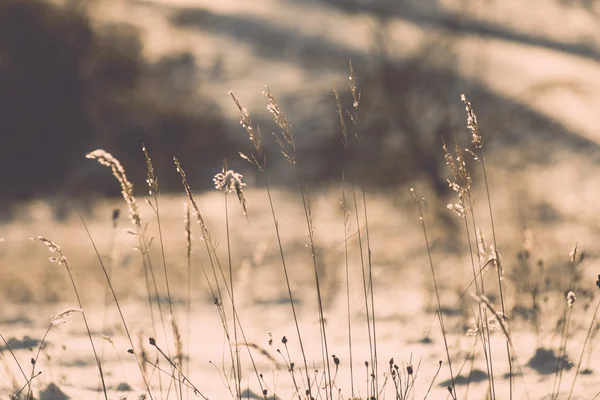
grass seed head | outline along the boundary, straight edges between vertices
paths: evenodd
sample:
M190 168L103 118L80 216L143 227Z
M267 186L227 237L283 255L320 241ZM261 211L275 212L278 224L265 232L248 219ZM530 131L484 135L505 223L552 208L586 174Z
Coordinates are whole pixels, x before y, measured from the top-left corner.
M227 193L236 193L243 209L244 216L247 212L247 204L243 194L243 188L247 185L242 182L243 175L237 173L232 170L225 171L225 167L222 172L218 173L214 176L213 181L217 190L221 190Z
M61 247L50 240L45 238L41 236L39 236L35 238L30 238L31 241L39 241L46 245L49 251L58 255L59 256L53 256L49 257L49 260L54 263L61 264L66 264L66 257L62 253Z
M567 302L567 305L572 308L576 300L576 296L574 292L573 291L569 291L566 298Z
M159 193L159 188L158 179L155 174L152 162L147 150L145 144L142 145L142 150L144 154L147 168L147 177L146 182L148 186L149 190L149 194L152 196L157 196Z
M471 131L472 137L472 142L473 146L477 149L481 149L484 145L484 141L480 134L476 115L473 108L471 103L464 94L461 94L461 100L465 105L465 109L467 113L467 128Z
M68 308L61 311L55 315L51 317L51 326L54 326L62 324L66 324L71 322L70 317L77 313L84 311L80 308Z
M109 153L101 149L98 149L87 154L86 158L98 160L97 161L102 165L110 167L113 174L120 184L122 195L128 206L130 218L133 224L137 227L141 227L141 220L138 209L137 202L133 194L133 186L127 177L124 169L119 161Z

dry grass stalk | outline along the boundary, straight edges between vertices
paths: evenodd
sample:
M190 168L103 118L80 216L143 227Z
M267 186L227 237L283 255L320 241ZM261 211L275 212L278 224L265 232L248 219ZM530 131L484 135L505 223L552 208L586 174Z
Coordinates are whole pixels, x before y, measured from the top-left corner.
M367 199L365 187L369 178L364 173L360 176L362 184L362 204L364 219L364 227L366 243L366 250L363 244L363 236L361 232L361 225L359 207L356 194L355 181L354 177L350 179L354 206L355 219L357 228L358 246L362 277L365 313L368 334L370 358L371 374L374 378L370 390L372 395L379 393L379 384L376 325L373 283L372 253L370 243ZM346 113L352 123L353 135L356 140L357 157L356 161L362 171L368 170L363 154L364 146L359 142L362 137L359 128L359 110L361 93L357 88L357 83L352 64L350 61L349 87L352 97L352 110L347 109ZM351 150L344 116L338 92L334 85L334 95L336 100L337 110L342 132L342 143L347 151ZM341 168L343 176L346 168L346 161ZM352 395L355 387L351 386ZM365 250L367 255L366 261L364 256Z
M447 208L455 212L464 222L474 281L477 294L484 294L485 290L483 277L487 263L485 259L487 251L483 236L476 223L474 215L472 193L472 178L465 159L463 151L455 138L454 157L443 140L443 147L444 157L453 177L447 179L449 186L458 195L458 202L454 204L448 204ZM491 331L489 323L495 319L487 317L486 309L479 306L476 327L468 330L467 334L481 334L489 381L490 397L495 399L495 388L493 368L492 348L489 342L489 336ZM476 268L470 230L467 215L471 217L472 228L475 234L477 259L479 268Z
M187 177L185 172L181 166L180 163L176 157L173 157L177 172L179 173L181 178L184 189L191 203L195 213L197 221L200 225L202 230L202 234L205 235L208 233L208 229L206 225L195 200L188 182L187 181Z
M216 287L216 292L205 270L203 272L212 295L214 299L214 304L219 308L219 314L229 347L232 363L235 369L233 349L235 342L231 340L227 319L222 306L222 296L218 277L217 276L216 267L218 269L226 290L229 300L234 304L233 292L227 282L224 272L217 255L215 243L211 239L210 234L191 191L185 172L177 158L173 157L176 168L180 175L182 183L196 214L197 220L201 228L202 234L213 272L214 280ZM239 320L239 316L237 312L234 308L232 317L239 328L245 343L246 337ZM249 353L250 359L257 377L260 378L251 353ZM260 386L262 391L262 382L258 378Z
M255 148L255 153L250 156L240 153L241 157L257 167L263 177L276 234L287 289L298 340L304 363L304 368L308 390L307 394L309 398L312 397L312 390L305 350L296 312L294 299L290 283L288 271L279 230L279 224L276 217L274 206L269 185L268 175L266 169L266 153L263 152L262 143L260 139L260 130L258 127L254 128L249 112L244 108L240 104L231 91L230 93L241 115L241 124L246 130ZM257 160L262 159L262 163Z
M425 222L423 217L422 206L423 198L419 198L412 187L410 191L414 199L417 206L419 219L421 223L427 250L429 263L436 296L438 309L437 310L437 314L441 329L451 378L452 385L448 388L451 396L454 400L457 399L454 375L452 365L447 339L447 333L445 328L439 292L431 250Z
M361 96L361 92L357 90L356 80L354 71L351 60L349 63L350 74L349 77L349 85L350 89L353 99L353 108L357 111L359 107L360 103ZM357 122L354 120L353 118L353 122Z
M184 203L184 232L186 240L186 249L187 271L187 332L186 341L188 354L192 353L191 352L191 284L191 264L192 243L191 222L189 204L186 200ZM186 375L189 375L190 371L189 368L190 364L189 359L186 365Z
M465 108L467 115L467 127L471 134L471 142L475 151L468 151L474 156L475 160L481 163L486 192L490 220L493 239L493 257L497 272L497 279L500 296L501 307L503 315L506 315L506 308L504 296L503 279L503 270L498 251L495 226L490 192L484 157L484 141L481 135L476 115L472 105L465 95L461 93L461 100L465 104ZM512 366L513 357L511 354L512 345L507 337L506 344L506 349L509 366L509 398L512 400L513 396L513 364ZM506 320L506 325L510 337L510 323Z
M331 376L331 369L325 322L324 310L322 298L320 281L316 256L314 223L310 197L307 187L303 181L297 161L296 144L294 139L291 125L277 103L268 86L267 84L263 93L268 99L267 107L268 111L272 114L273 120L281 129L280 134L274 133L275 138L281 149L282 154L287 161L294 165L302 199L308 232L309 244L311 251L317 296L317 300L320 328L321 349L322 353L322 360L325 370L323 378L325 379L324 385L327 390L325 394L326 399L333 399L333 388ZM311 391L310 382L307 382L309 394L311 397Z
M492 304L490 302L487 296L481 294L473 293L472 292L471 297L479 303L485 305L488 310L492 313L494 320L495 318L504 335L509 342L511 341L510 336L508 329L504 323L509 320L503 312L496 311Z
M41 236L34 238L30 238L31 241L39 241L46 245L50 252L58 254L59 257L50 256L49 260L54 263L58 263L60 265L64 265L68 275L78 302L79 308L81 311L88 336L96 362L99 373L105 399L108 400L105 382L101 362L95 347L85 313L84 314L82 303L73 277L65 256L64 256L60 247L52 241ZM49 327L53 327L52 323Z
M83 218L80 213L78 213L80 219L88 237L89 238L97 258L105 277L109 288L114 300L126 334L130 345L130 349L128 349L128 353L134 355L146 389L151 400L153 400L153 398L144 368L140 362L134 349L133 341L120 305L112 284L109 274L96 245L93 240L89 230Z
M600 299L595 308L592 320L591 320L582 348L579 359L577 365L575 375L569 393L568 400L572 398L576 383L578 377L581 369L581 366L587 345L594 329L595 324L598 312L600 308ZM600 275L598 275L598 279L596 282L597 287L600 289Z
M125 170L117 159L107 152L101 149L99 149L87 154L86 158L98 160L97 161L102 165L110 167L113 174L120 184L121 186L121 193L128 206L129 214L131 220L134 225L139 228L141 227L141 221L136 199L133 194L133 185L127 178Z
M146 182L149 188L149 194L156 197L159 192L159 188L158 179L155 174L152 162L146 147L144 143L142 146L142 150L144 154L147 167L147 177Z
M484 141L480 134L476 116L473 109L472 105L465 95L461 93L461 100L465 105L465 109L467 113L467 128L471 131L472 137L472 143L476 149L480 149L484 146Z
M249 138L253 144L255 152L256 153L249 156L243 153L239 153L241 157L257 167L262 172L264 172L265 156L262 145L261 132L259 127L254 128L250 114L248 110L242 106L232 91L228 91L238 109L241 117L240 123L247 133Z
M336 102L337 107L337 111L339 118L341 128L342 136L342 143L345 149L349 148L347 128L345 123L344 114L339 95L339 93L334 83L333 90Z
M184 233L186 240L186 244L187 256L188 260L191 256L192 244L191 223L189 205L187 202L184 202Z
M454 211L461 217L465 217L469 210L468 201L472 187L472 179L470 173L467 168L463 153L458 143L455 146L455 159L450 152L445 142L443 144L444 157L449 168L452 174L452 178L447 178L448 185L453 191L457 193L458 198L458 202L454 204L448 204L447 208Z
M155 173L151 159L145 145L142 145L142 150L144 154L147 170L147 177L146 182L149 189L149 193L154 199L154 203L147 199L147 202L150 206L155 214L157 222L164 275L166 285L169 309L171 321L174 319L171 291L170 286L167 267L160 214L159 209L159 195L160 191L159 186L158 179ZM152 266L152 262L149 256L148 251L151 245L153 239L152 236L146 245L142 239L142 247L147 259L147 263L152 274L152 278L154 285L155 293L158 298L158 288L156 284ZM162 311L160 306L160 302L157 302L158 307L165 337L167 337ZM176 336L176 333L173 327L173 335ZM181 385L179 385L180 392L181 394ZM151 300L149 302L151 307Z
M201 397L205 400L209 400L206 396L201 393L183 373L179 367L158 345L154 337L150 337L148 341L151 346L155 348L158 352L171 366L178 373L181 378L179 379L172 374L170 376L175 379L179 380L179 384L187 382L188 386L193 389L195 395ZM158 367L151 362L149 363L151 365Z
M66 263L66 258L63 254L61 249L58 245L51 241L41 236L34 238L30 238L31 241L39 241L46 245L49 251L58 255L58 257L52 256L48 258L50 262L59 264L60 265Z
M291 125L281 110L267 85L265 85L265 91L262 92L268 99L267 109L272 115L274 121L282 130L278 133L273 133L285 159L292 164L296 164L297 160L296 153L296 146L291 127Z

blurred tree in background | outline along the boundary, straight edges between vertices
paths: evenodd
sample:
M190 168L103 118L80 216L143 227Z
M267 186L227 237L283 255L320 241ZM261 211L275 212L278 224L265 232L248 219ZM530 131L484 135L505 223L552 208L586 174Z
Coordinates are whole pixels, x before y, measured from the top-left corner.
M120 158L134 182L143 182L145 170L141 149L142 141L147 144L158 168L167 175L161 182L165 190L179 185L174 172L170 176L165 172L173 170L171 157L176 154L185 165L220 164L228 149L221 113L214 103L197 95L194 56L187 53L178 54L150 63L144 58L138 32L131 25L94 25L80 2L71 2L63 6L40 0L3 0L0 4L0 159L0 200L5 205L35 197L53 196L57 194L117 194L119 188L97 164L86 162L85 153L101 146Z

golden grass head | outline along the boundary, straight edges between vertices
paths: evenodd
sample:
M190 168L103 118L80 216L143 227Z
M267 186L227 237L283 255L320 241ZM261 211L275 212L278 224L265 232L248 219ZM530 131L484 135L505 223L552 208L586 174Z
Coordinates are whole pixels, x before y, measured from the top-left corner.
M355 75L353 67L351 61L349 64L350 73L349 78L349 85L350 89L353 99L353 107L357 110L358 110L360 102L361 92L357 90L356 78Z
M128 206L131 221L137 228L141 227L141 220L138 209L137 202L133 194L133 186L129 180L128 180L124 169L118 160L109 153L101 149L98 149L87 154L86 158L98 160L97 161L102 165L110 167L113 174L120 184L122 195Z
M241 117L240 123L248 134L249 138L253 144L255 150L254 154L247 155L241 152L239 153L241 158L242 158L254 165L262 172L264 172L265 159L266 155L263 152L261 137L261 132L259 127L254 128L250 113L246 108L242 107L239 101L235 96L232 91L228 91L240 113Z
M147 167L147 177L146 182L149 188L149 194L152 196L157 196L159 193L159 188L158 179L155 174L152 162L146 147L144 143L142 146L142 150L144 154Z
M247 109L241 106L241 104L232 91L229 91L229 93L237 107L240 113L241 118L240 123L247 132L254 146L256 151L260 154L262 154L261 132L259 128L255 129L252 123L251 115Z
M39 241L46 245L50 252L57 254L59 256L53 256L49 257L49 261L59 264L66 264L66 257L62 253L61 247L50 240L41 236L39 236L34 238L30 238L31 241Z
M447 208L456 212L458 216L465 217L468 211L467 200L469 198L472 187L472 180L470 172L468 171L463 152L457 142L455 145L455 156L452 155L444 141L442 146L446 163L448 166L452 175L451 178L446 179L450 188L457 193L458 201L456 204L448 204Z
M296 164L296 145L293 136L292 127L277 103L268 86L269 85L265 85L265 91L262 92L268 98L267 110L272 114L274 122L283 130L279 134L273 133L285 159L292 164Z
M291 132L291 127L284 114L281 110L270 90L269 86L265 84L265 89L262 93L268 98L267 110L272 114L274 121L279 127L285 131L285 133Z
M480 133L478 125L477 118L471 103L464 94L461 94L461 100L465 105L465 109L467 113L467 128L471 131L472 137L472 141L473 146L477 149L481 149L484 145L484 141Z
M67 308L54 315L51 319L51 326L56 326L58 325L70 323L71 321L70 316L71 318L74 314L83 312L84 311L80 308Z

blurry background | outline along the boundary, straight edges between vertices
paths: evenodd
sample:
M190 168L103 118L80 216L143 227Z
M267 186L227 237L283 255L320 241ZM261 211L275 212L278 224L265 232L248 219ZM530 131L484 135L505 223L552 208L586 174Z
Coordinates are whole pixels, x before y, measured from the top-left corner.
M181 189L170 158L175 154L188 170L194 189L208 189L225 156L251 180L252 169L235 156L250 147L227 90L233 90L269 139L273 128L262 91L267 82L294 127L306 173L313 184L339 182L342 150L332 84L338 85L345 107L351 106L348 91L348 62L352 60L362 92L361 114L370 179L374 187L424 181L438 195L447 191L440 138L468 138L460 95L464 91L473 103L487 141L488 153L504 171L523 171L523 167L545 169L565 163L590 171L599 159L600 106L600 4L592 0L530 0L524 8L521 0L4 0L0 5L0 217L11 219L17 203L35 198L47 199L59 218L70 212L72 198L89 199L95 195L118 195L118 187L102 167L84 157L86 152L102 147L121 160L135 185L141 187L146 173L140 146L146 142L161 178L162 191ZM276 183L285 186L290 169L276 167L283 162L272 139L264 144L272 150L269 160Z

